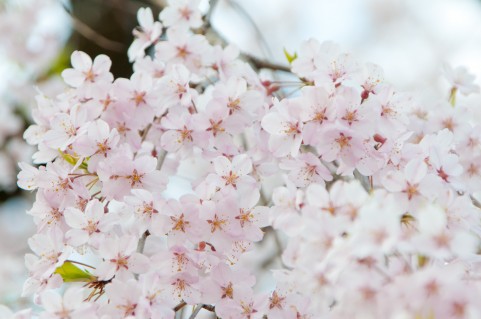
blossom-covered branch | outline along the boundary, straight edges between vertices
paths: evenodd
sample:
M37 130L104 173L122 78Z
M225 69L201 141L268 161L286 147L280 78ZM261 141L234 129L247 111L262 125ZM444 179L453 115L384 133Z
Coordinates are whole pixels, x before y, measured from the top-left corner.
M37 296L40 318L174 318L180 310L195 318L203 309L222 319L288 318L468 318L481 313L479 276L480 210L473 203L480 186L481 126L460 116L469 110L458 103L453 109L443 97L430 108L385 82L380 66L360 63L334 43L311 40L304 43L288 68L250 58L251 64L243 60L237 47L211 44L203 34L193 32L205 25L198 1L172 0L156 20L149 8L139 9L135 39L127 52L135 70L130 78L113 78L110 59L105 54L93 58L78 50L71 55L71 67L61 74L71 89L54 98L40 98L35 114L36 123L25 132L25 139L39 148L33 157L39 168L22 163L18 183L23 188L36 191L36 202L28 213L33 216L38 232L28 241L33 253L25 256L30 277L24 285L24 294ZM273 95L282 83L258 74L261 67L291 72L298 77L299 92L283 99ZM282 253L279 269L272 269L272 287L255 286L264 278L267 257L260 250L267 245L270 237ZM471 77L447 76L458 93L470 94L478 89ZM83 264L75 264L75 258L88 260ZM63 295L52 289L66 287ZM274 236L263 236L267 228Z

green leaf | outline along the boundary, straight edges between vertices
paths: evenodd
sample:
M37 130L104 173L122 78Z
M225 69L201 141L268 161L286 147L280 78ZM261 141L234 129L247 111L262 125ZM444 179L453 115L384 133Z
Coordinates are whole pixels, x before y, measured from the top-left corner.
M294 60L296 60L298 56L296 52L295 52L292 54L291 54L284 48L283 50L286 58L290 65Z
M59 149L58 151L64 160L73 166L77 165L78 163L79 157L68 154L64 152ZM78 167L81 169L88 170L88 162L89 158L87 158L83 160L83 161Z
M458 88L454 87L450 90L449 102L453 108L454 106L455 108L456 103L456 99L457 89Z
M81 169L88 170L88 163L85 159L80 165L79 168Z
M64 282L92 282L98 279L87 271L81 269L68 260L62 266L58 267L54 272L62 276Z
M77 161L77 159L73 156L69 154L65 153L59 149L59 152L63 159L69 163L70 164L74 166L76 165Z

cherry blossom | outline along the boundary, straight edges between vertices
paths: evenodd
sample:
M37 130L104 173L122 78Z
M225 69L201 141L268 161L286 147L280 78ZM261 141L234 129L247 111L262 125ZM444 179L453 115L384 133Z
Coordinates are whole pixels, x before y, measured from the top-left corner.
M80 87L83 85L90 85L107 82L113 82L113 75L109 72L111 65L111 59L104 55L100 55L93 60L85 53L81 51L76 51L72 53L71 62L74 69L67 69L62 72L62 75L66 83L73 87Z
M137 18L140 25L139 29L134 29L133 32L135 39L129 48L127 53L130 61L133 61L143 57L145 53L145 49L151 45L161 36L162 30L162 24L156 21L154 22L152 10L149 8L140 8L137 14Z
M99 250L100 254L104 257L104 261L99 266L96 271L96 273L100 279L107 280L111 279L115 275L121 272L138 273L142 273L148 271L148 258L141 254L135 252L137 244L136 238L131 236L125 236L120 238L118 237L107 238L100 243Z
M479 92L479 86L473 83L475 79L475 76L469 73L467 69L461 66L455 67L457 68L453 68L448 64L444 64L443 67L445 75L450 84L454 89L459 90L462 94L466 95Z
M24 295L33 294L39 308L32 311L38 318L177 318L181 311L192 319L210 311L216 317L228 319L283 318L477 318L481 313L479 301L481 295L479 246L481 238L479 188L481 147L479 124L470 105L455 105L456 90L464 94L477 93L473 77L463 69L446 69L451 86L450 103L444 100L424 103L405 92L400 92L384 79L384 71L373 63L363 64L332 42L307 41L289 61L296 90L288 92L284 81L269 73L258 72L256 61L233 46L222 47L207 36L213 26L202 18L199 1L169 1L156 22L150 8L141 8L136 16L140 25L127 55L135 64L131 77L114 79L110 71L110 58L101 55L93 59L77 50L71 56L72 67L62 73L70 89L54 98L39 95L33 117L35 122L23 135L37 150L33 157L38 167L21 161L18 185L37 194L29 212L37 228L29 243L32 252L25 256L29 277L24 286ZM22 317L0 307L0 314Z
M201 15L198 9L199 4L199 0L190 1L186 0L175 1L173 0L169 0L169 6L165 7L167 8L161 12L160 17L164 24L169 27L176 26L184 26L192 28L197 28L201 26L203 22L202 23Z

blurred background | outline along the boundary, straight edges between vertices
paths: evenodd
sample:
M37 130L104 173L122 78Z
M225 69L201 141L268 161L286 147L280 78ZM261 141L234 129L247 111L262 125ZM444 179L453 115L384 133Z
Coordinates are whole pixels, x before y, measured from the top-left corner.
M262 0L218 0L212 18L212 26L229 42L235 44L243 51L259 57L286 64L283 49L291 53L297 51L303 41L313 37L321 41L332 40L361 61L376 63L384 69L386 80L394 84L398 89L411 91L423 98L446 98L449 89L442 77L442 63L447 62L454 66L463 65L481 79L481 0L475 0ZM163 0L0 0L0 242L0 303L18 309L28 305L29 301L20 297L26 273L22 256L28 251L27 239L34 231L33 222L26 212L30 207L35 194L18 191L16 185L17 163L21 161L29 162L34 150L22 141L23 130L31 123L31 109L39 92L53 97L65 89L59 75L64 68L69 67L69 58L72 51L81 50L92 56L106 53L113 61L112 71L116 77L129 77L132 69L125 54L132 40L132 29L137 25L136 14L139 7L151 6L156 16L165 4ZM466 100L479 109L481 101ZM209 2L202 0L200 6L206 11Z

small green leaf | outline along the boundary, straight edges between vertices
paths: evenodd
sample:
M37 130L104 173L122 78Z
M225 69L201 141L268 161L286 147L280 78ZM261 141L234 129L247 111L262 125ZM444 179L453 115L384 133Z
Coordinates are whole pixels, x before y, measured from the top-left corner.
M78 167L81 169L88 170L88 163L84 161L85 162L81 162L83 163Z
M76 165L77 161L77 159L73 156L69 154L65 153L59 149L59 152L63 159L69 163L70 164L74 166Z
M298 56L296 52L295 52L292 54L291 54L284 48L283 50L286 58L290 65L294 60L296 60Z
M64 282L92 282L98 279L87 271L81 269L68 260L62 266L58 267L54 272L62 276Z
M449 102L453 108L454 106L455 108L456 103L456 99L457 89L458 88L454 87L450 90Z

